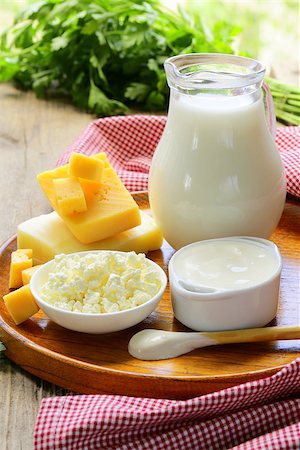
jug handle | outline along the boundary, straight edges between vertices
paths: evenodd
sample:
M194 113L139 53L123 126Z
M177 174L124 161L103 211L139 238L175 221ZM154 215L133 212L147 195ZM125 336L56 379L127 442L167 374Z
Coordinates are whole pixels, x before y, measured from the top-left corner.
M273 138L275 139L276 131L276 119L274 105L272 95L269 87L265 80L262 85L263 92L264 106L265 108L267 123L269 130Z

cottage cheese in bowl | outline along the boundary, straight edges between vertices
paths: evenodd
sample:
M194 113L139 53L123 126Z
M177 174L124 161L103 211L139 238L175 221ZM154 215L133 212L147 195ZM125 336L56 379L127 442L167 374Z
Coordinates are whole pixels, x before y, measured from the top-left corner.
M58 255L34 274L31 283L31 289L41 309L54 321L65 327L78 331L97 333L116 331L132 326L147 317L157 305L164 291L167 282L165 273L158 265L141 254L112 251L92 251L63 255Z

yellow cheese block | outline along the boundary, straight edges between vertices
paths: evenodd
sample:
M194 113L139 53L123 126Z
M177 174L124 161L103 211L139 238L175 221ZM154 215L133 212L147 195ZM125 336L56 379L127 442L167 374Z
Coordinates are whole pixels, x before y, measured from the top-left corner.
M38 265L31 267L22 271L22 281L23 285L29 284L33 274L41 265Z
M104 153L93 156L104 162L103 174L99 190L92 195L86 197L87 207L87 211L77 215L65 215L59 211L53 186L53 179L58 178L62 178L68 176L69 164L65 165L50 171L45 172L38 175L38 180L52 207L56 210L75 237L81 242L86 244L107 238L123 231L127 230L140 224L140 216L138 206L110 165Z
M91 157L78 153L72 153L69 160L69 175L95 181L100 182L103 174L104 166L104 162L100 159Z
M82 244L75 238L58 215L54 212L46 215L42 215L28 220L19 225L17 231L17 240L19 248L26 248L30 246L33 250L34 254L34 264L41 264L53 259L56 254L64 253L67 254L75 252L94 250L113 250L143 252L159 249L162 244L162 235L153 218L141 211L141 225L120 233L113 237L90 244Z
M22 248L24 249L12 252L11 257L10 271L9 278L9 288L17 288L22 286L22 271L27 268L32 267L33 263L32 256L33 253L31 248Z
M60 215L61 214L66 215L83 212L87 210L87 207L84 192L78 179L70 176L71 177L59 178L53 179L53 187L55 192L56 200Z
M17 325L21 323L39 311L39 308L30 290L30 285L26 285L16 290L11 292L3 297L6 306L14 321Z

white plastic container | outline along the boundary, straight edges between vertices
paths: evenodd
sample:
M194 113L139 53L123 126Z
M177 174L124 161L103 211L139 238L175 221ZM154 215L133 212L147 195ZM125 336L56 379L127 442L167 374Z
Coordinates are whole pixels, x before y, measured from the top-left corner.
M173 255L169 263L169 274L172 303L175 317L186 326L197 331L214 331L261 327L270 322L276 315L278 303L281 269L282 265L280 253L276 245L270 241L264 239L248 237L230 237L203 241L191 244L182 248Z
M261 86L264 73L264 67L255 60L231 55L203 54L180 55L169 59L164 63L170 90L170 102L166 126L152 160L149 183L149 193L150 203L155 219L167 241L176 249L193 242L201 240L228 236L245 235L268 238L276 228L284 207L286 188L285 174L279 153L267 123ZM267 112L269 123L274 124L274 114L271 106Z

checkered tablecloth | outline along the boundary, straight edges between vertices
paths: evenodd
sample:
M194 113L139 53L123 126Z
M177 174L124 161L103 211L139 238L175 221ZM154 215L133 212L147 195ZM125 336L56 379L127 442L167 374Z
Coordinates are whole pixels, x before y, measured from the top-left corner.
M300 358L285 367L273 376L226 389L221 391L184 401L104 395L75 395L43 399L36 424L34 439L35 450L95 450L223 450L227 449L244 450L300 450Z
M37 419L34 438L34 450L95 450L189 450L293 450L300 449L300 358L285 367L273 376L184 401L103 395L73 395L43 399ZM166 120L164 116L135 115L124 117L114 117L95 120L82 134L76 142L64 153L57 163L59 165L67 162L72 150L90 155L104 150L107 154L109 159L130 191L147 190L149 170L152 156L165 125ZM288 193L300 197L299 175L300 127L285 127L277 130L276 141L286 170Z

